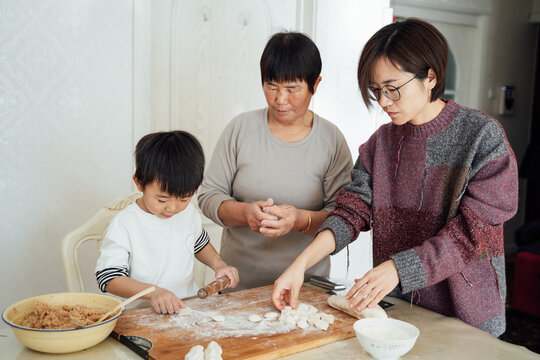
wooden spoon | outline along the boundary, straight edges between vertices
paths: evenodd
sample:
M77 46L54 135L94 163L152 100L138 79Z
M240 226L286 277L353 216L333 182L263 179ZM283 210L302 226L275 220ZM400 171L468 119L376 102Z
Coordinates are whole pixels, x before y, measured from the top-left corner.
M120 303L111 310L102 316L96 323L96 324L100 323L104 320L109 316L114 313L119 309L137 299L147 294L156 290L155 286L152 286L136 294L131 297Z

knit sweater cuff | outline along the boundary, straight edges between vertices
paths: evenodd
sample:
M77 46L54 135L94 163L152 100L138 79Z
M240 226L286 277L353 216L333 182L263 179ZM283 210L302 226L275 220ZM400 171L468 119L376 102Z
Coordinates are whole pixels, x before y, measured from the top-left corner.
M329 255L335 255L348 245L351 241L352 235L348 227L339 217L335 216L329 216L318 230L317 234L326 229L330 229L334 233L335 241L335 251Z
M391 258L394 262L397 268L400 280L402 294L405 294L415 290L421 289L427 287L427 280L423 265L418 255L414 249L409 249L391 256Z

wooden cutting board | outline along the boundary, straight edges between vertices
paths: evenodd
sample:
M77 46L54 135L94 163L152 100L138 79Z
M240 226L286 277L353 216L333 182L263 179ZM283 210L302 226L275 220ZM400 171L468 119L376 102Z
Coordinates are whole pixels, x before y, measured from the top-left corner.
M190 315L157 315L149 306L129 310L119 318L112 336L119 340L144 357L160 360L171 359L184 359L185 354L195 345L207 346L209 342L213 340L219 343L223 350L222 359L274 359L355 336L352 325L357 319L327 306L328 294L303 286L300 292L299 301L314 306L320 311L334 315L337 321L325 331L310 326L306 329L292 328L275 320L263 320L258 323L253 323L248 320L249 314L257 314L264 318L264 314L271 311L276 311L271 302L272 285L221 295L214 295L204 299L189 299L184 302L193 310ZM215 322L211 317L219 314L225 316L225 322Z

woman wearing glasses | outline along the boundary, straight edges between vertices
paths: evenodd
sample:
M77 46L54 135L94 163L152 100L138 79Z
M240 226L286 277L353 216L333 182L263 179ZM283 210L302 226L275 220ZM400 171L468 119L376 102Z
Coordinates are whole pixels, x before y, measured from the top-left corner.
M360 311L376 304L386 295L397 296L447 316L454 316L495 336L501 335L505 329L505 286L503 224L516 213L518 181L516 159L500 124L488 115L441 98L444 91L448 49L446 39L431 25L416 18L382 27L367 43L359 60L358 81L365 104L370 107L378 103L391 119L391 123L381 126L359 150L359 156L352 172L353 183L343 189L337 199L337 206L322 225L316 238L275 282L272 300L279 310L286 304L296 306L304 270L328 254L335 254L357 238L360 231L372 230L374 268L358 279L347 295L351 306Z

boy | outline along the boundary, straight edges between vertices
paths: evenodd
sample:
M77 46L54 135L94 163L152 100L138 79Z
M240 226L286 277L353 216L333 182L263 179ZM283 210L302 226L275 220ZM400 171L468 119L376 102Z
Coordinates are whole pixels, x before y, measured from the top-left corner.
M239 282L237 269L225 264L209 241L208 233L202 228L200 215L190 201L202 180L204 169L204 155L201 145L195 137L185 131L171 131L148 134L138 142L135 153L136 161L136 171L133 178L138 190L143 193L142 197L119 213L111 222L102 244L96 267L96 279L101 290L126 298L130 297L152 285L156 285L156 290L142 297L149 299L155 311L164 314L178 313L186 305L179 299L195 295L197 291L193 278L194 257L214 270L217 278L229 277L229 286L234 288Z

